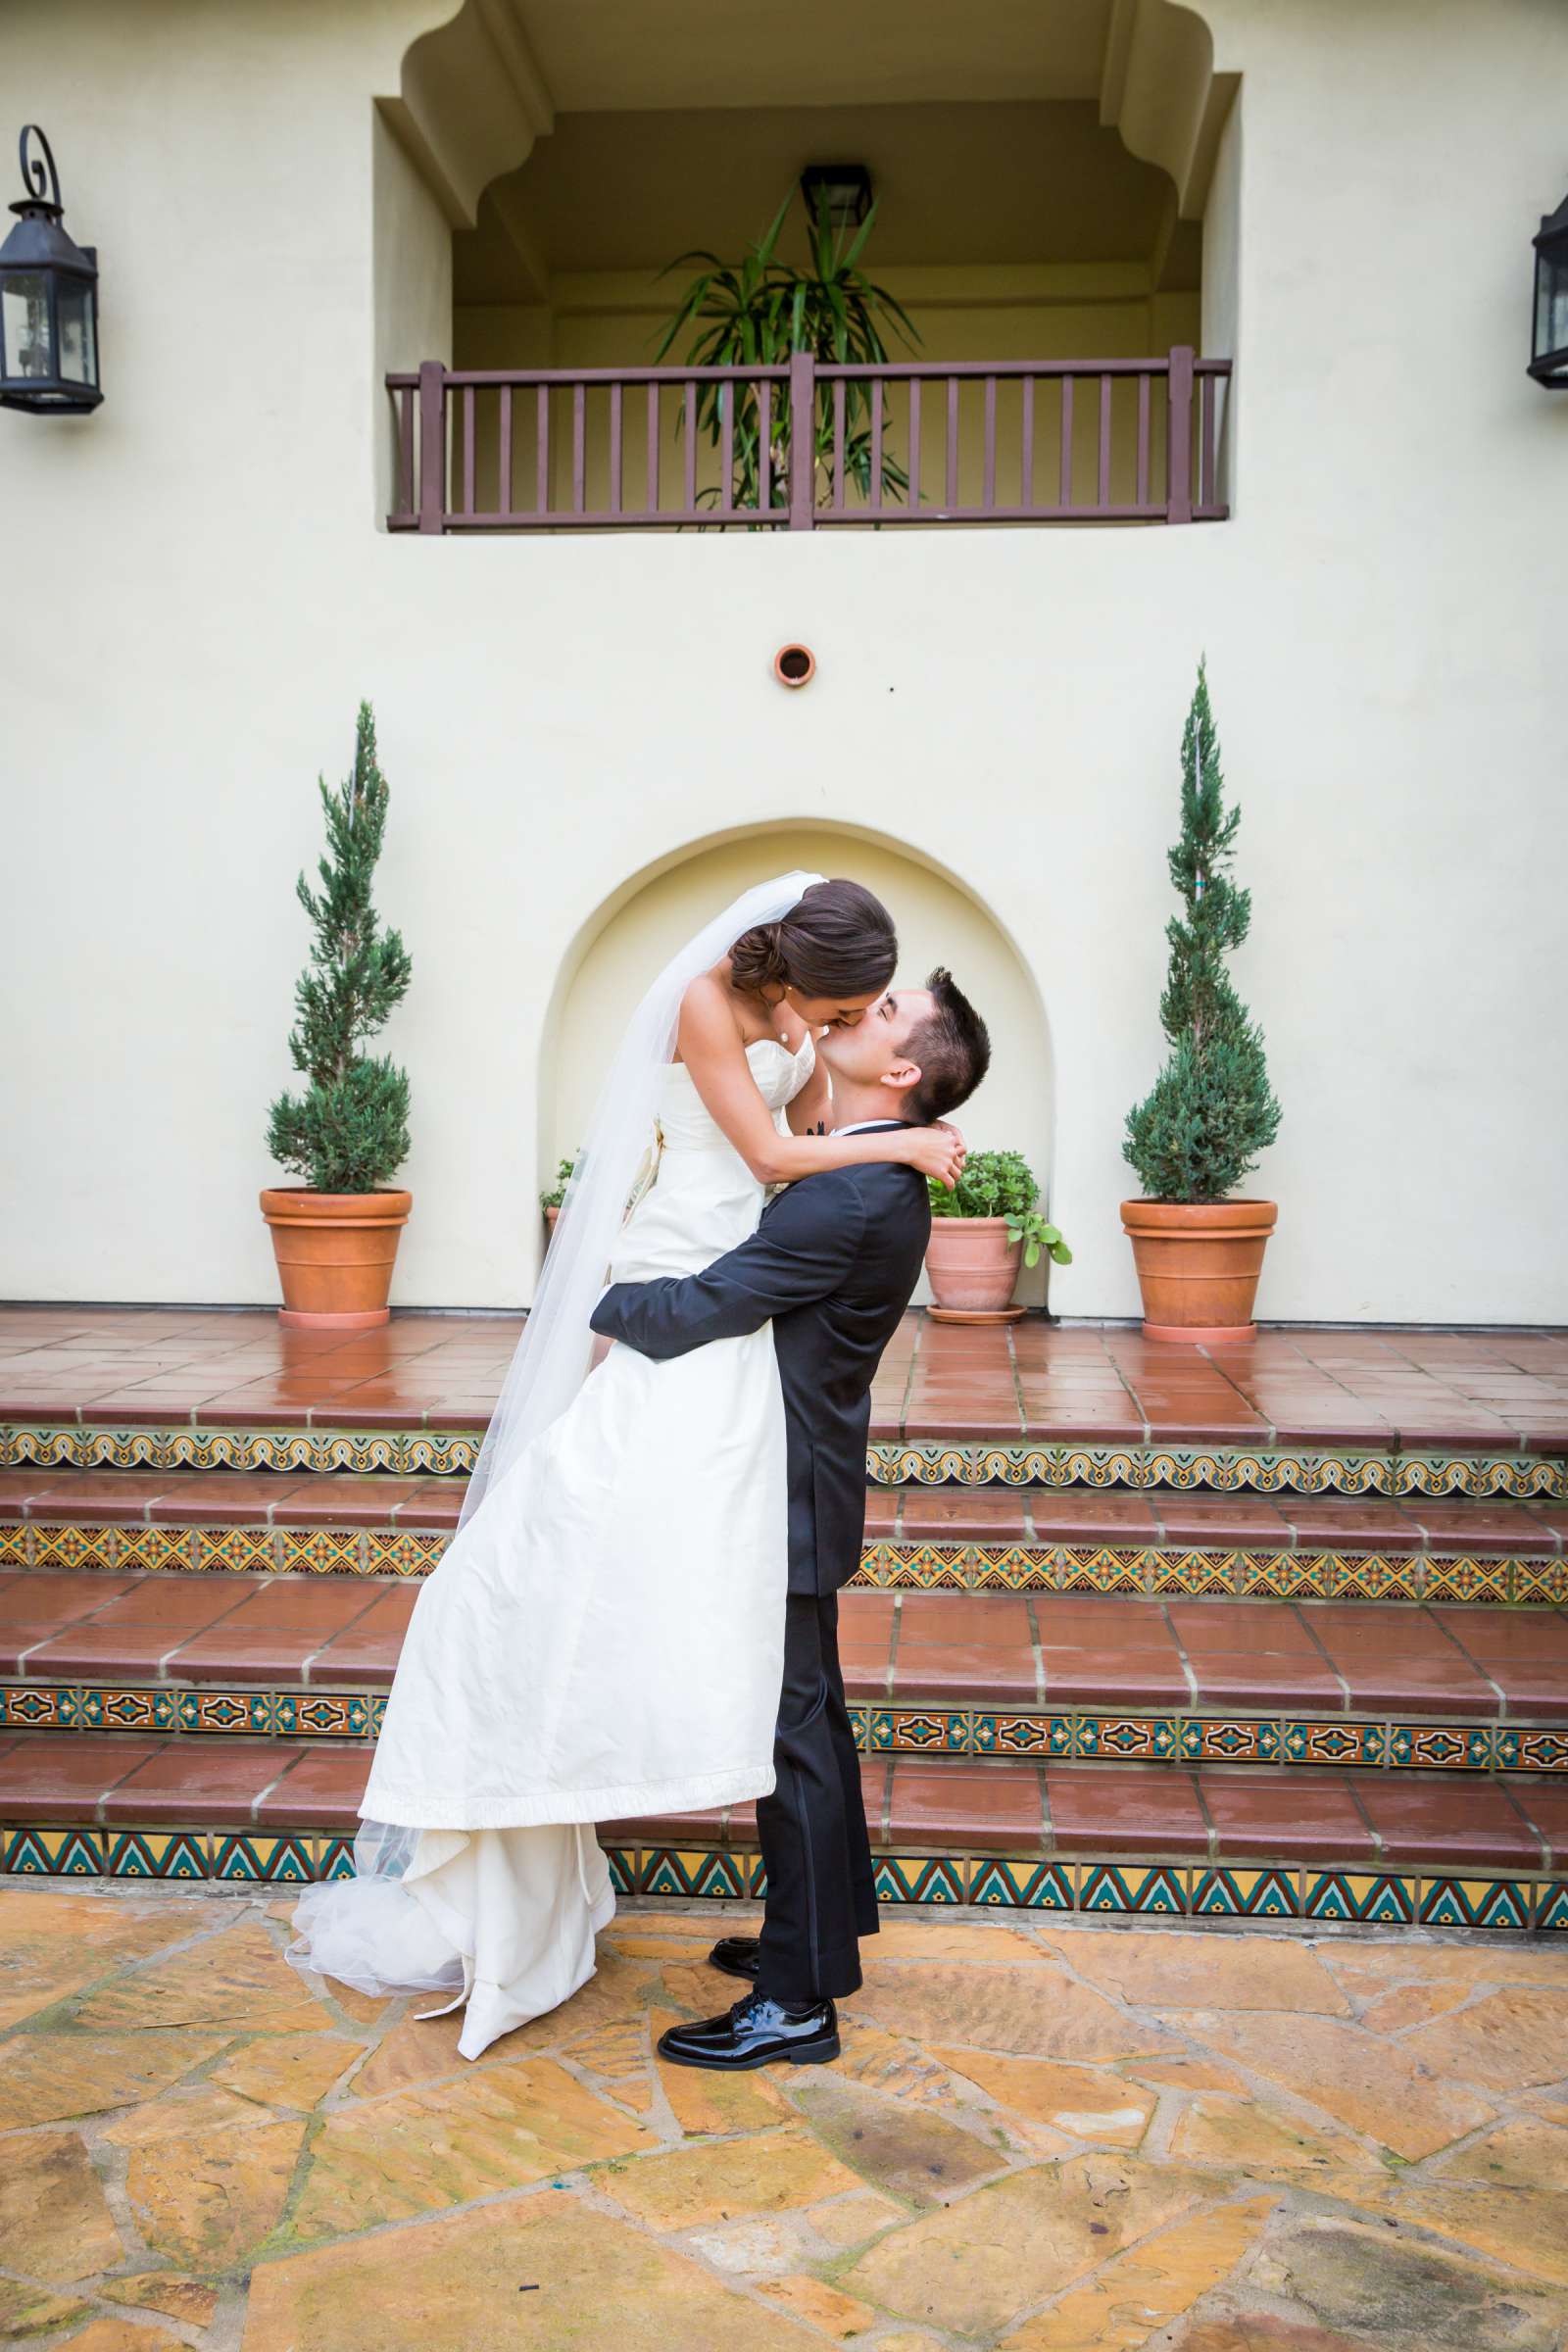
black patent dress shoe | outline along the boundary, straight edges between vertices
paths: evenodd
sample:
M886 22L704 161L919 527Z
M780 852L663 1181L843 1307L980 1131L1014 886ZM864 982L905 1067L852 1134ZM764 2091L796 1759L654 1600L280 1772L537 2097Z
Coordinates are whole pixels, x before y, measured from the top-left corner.
M734 1936L720 1938L713 1946L709 1956L709 1965L724 1973L753 1982L757 1980L760 1953L760 1940L757 1936Z
M718 2018L669 2028L657 2043L660 2055L673 2063L716 2071L743 2071L773 2063L808 2064L827 2063L839 2055L840 2044L835 2008L831 2000L807 2006L785 2005L756 1990Z

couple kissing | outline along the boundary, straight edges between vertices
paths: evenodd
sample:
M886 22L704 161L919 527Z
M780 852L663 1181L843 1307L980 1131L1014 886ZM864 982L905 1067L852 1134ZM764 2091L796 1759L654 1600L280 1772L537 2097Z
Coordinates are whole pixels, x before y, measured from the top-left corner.
M403 1648L364 1801L354 1879L311 1889L297 1908L296 1963L372 1992L425 1988L466 2009L459 2047L466 2057L569 1997L595 1970L594 1939L615 1908L594 1824L755 1801L767 1890L760 1936L720 1938L711 1960L750 1987L724 2016L668 2030L660 2050L671 2062L721 2070L831 2060L839 2049L835 2002L859 1985L858 1941L878 1927L872 1859L837 1650L837 1595L860 1560L870 1383L918 1279L930 1226L927 1180L956 1183L966 1147L947 1120L985 1077L990 1052L985 1024L944 969L913 990L894 986L898 943L888 910L861 885L796 872L747 892L673 957L633 1013L582 1146L534 1302L466 1497L458 1534L421 1591Z

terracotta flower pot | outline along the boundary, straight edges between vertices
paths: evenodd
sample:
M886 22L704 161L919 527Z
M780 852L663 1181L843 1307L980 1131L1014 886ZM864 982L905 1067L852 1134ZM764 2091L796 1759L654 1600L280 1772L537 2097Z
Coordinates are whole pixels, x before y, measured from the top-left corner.
M938 1321L993 1323L1019 1319L1026 1310L1011 1303L1021 1258L1021 1247L1013 1245L1005 1218L938 1217L933 1219L925 1263L935 1302L928 1311Z
M1179 1203L1135 1200L1122 1202L1121 1219L1132 1244L1145 1310L1144 1334L1151 1338L1208 1344L1245 1339L1253 1332L1252 1310L1267 1239L1277 1220L1277 1204L1267 1200L1231 1200L1206 1203Z
M292 1187L265 1189L260 1195L262 1211L270 1229L284 1297L278 1319L286 1327L344 1331L377 1327L389 1321L388 1294L400 1234L412 1208L412 1194L392 1188L364 1194L329 1194Z

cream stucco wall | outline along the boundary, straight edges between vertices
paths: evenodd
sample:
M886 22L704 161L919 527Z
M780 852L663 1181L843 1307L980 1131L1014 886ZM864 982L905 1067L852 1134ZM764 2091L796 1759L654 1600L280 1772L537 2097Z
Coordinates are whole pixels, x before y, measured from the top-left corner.
M408 368L411 355L454 365L451 234L445 219L380 109L371 115L373 267L374 270L372 394L376 422L372 496L378 497L392 480L395 427L392 396L373 392L388 373Z
M1561 192L1568 15L1552 0L1394 7L1349 0L1209 0L1218 63L1243 76L1232 226L1244 496L1230 524L1181 529L443 541L385 535L376 379L390 333L433 331L438 209L377 144L373 99L394 91L407 39L439 11L414 2L13 0L0 22L0 82L56 142L74 232L102 248L105 408L85 423L0 415L0 485L17 586L6 611L4 953L11 1013L0 1292L29 1298L270 1299L275 1279L254 1200L305 934L291 880L318 850L315 771L343 772L359 695L375 700L394 807L379 900L414 951L415 988L386 1037L414 1078L416 1205L393 1296L404 1303L508 1304L525 1294L535 1251L541 1030L560 968L607 900L683 847L745 826L858 824L962 880L1023 956L1050 1018L1054 1081L1051 1200L1077 1252L1052 1289L1062 1314L1130 1314L1136 1294L1117 1216L1122 1112L1154 1074L1179 733L1199 652L1206 650L1255 921L1238 975L1266 1028L1286 1123L1256 1181L1283 1204L1259 1306L1278 1317L1568 1320L1561 1226L1564 839L1558 786L1560 553L1568 520L1568 414L1523 374L1530 233ZM1037 1031L1002 1022L993 1093L1011 1131L1037 1085ZM798 635L819 654L817 682L786 697L768 675L774 647Z

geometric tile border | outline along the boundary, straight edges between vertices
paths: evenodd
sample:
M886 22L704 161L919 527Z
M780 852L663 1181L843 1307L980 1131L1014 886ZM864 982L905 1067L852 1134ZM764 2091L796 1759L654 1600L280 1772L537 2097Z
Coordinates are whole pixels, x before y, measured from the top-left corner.
M1407 1495L1562 1499L1568 1496L1568 1459L1524 1451L1448 1453L1346 1450L1338 1452L1141 1446L1090 1447L939 1443L880 1444L868 1446L868 1475L877 1485L939 1484L1151 1489L1389 1496Z
M1142 1544L999 1544L872 1540L865 1544L855 1584L858 1589L1091 1592L1184 1597L1439 1602L1557 1607L1568 1605L1568 1558L1552 1555L1400 1553L1239 1546L1209 1548ZM452 1538L444 1532L387 1529L301 1528L77 1523L0 1521L0 1566L176 1573L250 1573L420 1578L434 1569Z
M294 1740L373 1742L379 1736L386 1703L385 1693L212 1687L193 1689L170 1686L65 1686L39 1682L0 1682L0 1728L13 1731L129 1732L207 1737L279 1738Z
M1262 1866L1226 1866L1115 1859L1062 1861L996 1856L881 1854L874 1856L878 1898L883 1904L931 1903L1148 1918L1282 1920L1305 1925L1346 1924L1568 1933L1568 1881ZM725 1848L618 1848L611 1858L619 1892L679 1897L706 1894L755 1899L766 1889L760 1856Z
M856 1586L887 1590L1040 1591L1200 1597L1485 1603L1558 1607L1568 1604L1568 1560L1554 1555L1383 1553L1354 1550L1280 1550L1263 1544L1211 1548L1127 1544L902 1543L880 1540L865 1544Z
M864 1753L989 1758L1413 1770L1535 1776L1568 1774L1568 1726L1374 1719L1353 1715L1312 1718L1022 1708L1004 1710L857 1703L848 1708L858 1746ZM0 1730L125 1733L372 1742L379 1737L386 1704L385 1693L203 1685L59 1685L40 1680L0 1682Z
M1568 1880L1266 1866L1240 1867L1113 1858L1061 1860L905 1852L875 1855L877 1893L882 1904L961 1904L1025 1911L1160 1919L1263 1919L1311 1926L1361 1924L1386 1928L1568 1934ZM12 1876L188 1880L299 1885L352 1875L352 1842L342 1836L192 1830L31 1826L0 1831L0 1872ZM612 1884L622 1895L756 1900L766 1886L760 1854L728 1847L646 1846L606 1848Z
M1568 1458L1519 1449L1458 1453L1135 1446L1098 1446L881 1442L867 1447L867 1475L877 1485L945 1484L1069 1488L1401 1495L1568 1499ZM474 1432L255 1429L206 1430L188 1425L132 1429L42 1422L0 1426L0 1467L386 1472L401 1475L453 1475L471 1470L480 1442Z
M270 1430L203 1430L188 1426L125 1429L107 1426L10 1423L0 1427L0 1467L156 1469L325 1472L338 1470L402 1475L467 1474L473 1467L479 1447L478 1436L464 1433Z
M0 1567L173 1573L331 1575L418 1578L433 1570L451 1540L446 1533L388 1529L301 1528L152 1525L138 1521L117 1524L0 1521Z
M915 1753L971 1758L1036 1757L1045 1760L1346 1768L1538 1775L1568 1773L1568 1728L1337 1717L1267 1716L981 1709L853 1704L849 1711L858 1746L865 1753Z

